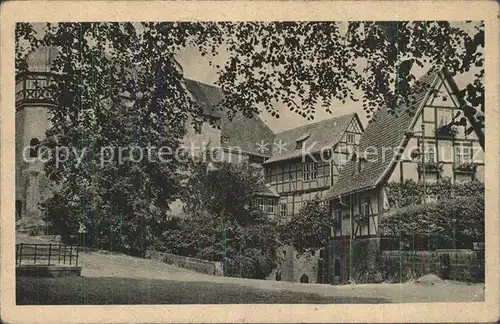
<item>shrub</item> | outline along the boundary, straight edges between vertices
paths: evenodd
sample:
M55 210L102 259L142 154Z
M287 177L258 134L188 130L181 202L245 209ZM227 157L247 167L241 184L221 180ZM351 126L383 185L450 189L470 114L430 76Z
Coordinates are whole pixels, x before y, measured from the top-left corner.
M463 242L484 241L484 197L480 196L473 196L471 197L459 197L452 199L440 201L423 205L418 205L414 204L395 210L380 220L380 228L385 235L400 237L404 240L414 235L432 237L439 237L440 241L439 244L441 248L453 246L453 242Z

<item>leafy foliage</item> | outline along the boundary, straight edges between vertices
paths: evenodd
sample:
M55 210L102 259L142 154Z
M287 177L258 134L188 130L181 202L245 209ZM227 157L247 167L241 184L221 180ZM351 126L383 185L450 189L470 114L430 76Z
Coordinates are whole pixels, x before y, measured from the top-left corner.
M318 197L307 202L300 210L297 214L293 215L290 221L282 226L280 230L281 240L284 244L292 245L299 254L313 251L326 247L331 234L331 228L337 225L331 216L327 205L322 204Z
M52 128L48 131L45 145L53 149L67 147L79 153L85 152L82 162L73 154L66 154L67 162L57 166L55 156L45 165L46 173L62 193L44 204L46 215L58 228L73 231L77 222L86 222L96 244L111 245L113 235L122 249L143 255L147 245L154 240L154 228L165 221L169 204L180 196L177 189L182 181L184 164L173 158L160 163L145 158L136 163L139 152L131 153L129 159L120 162L116 155L105 165L98 164L109 157L105 147L135 147L145 150L149 146L168 146L174 151L179 147L189 116L197 129L206 118L202 107L190 97L183 83L183 73L173 58L179 49L188 46L197 48L201 56L216 56L223 44L229 56L224 66L215 66L219 76L217 83L225 96L220 105L232 115L239 111L249 117L258 113L261 106L278 119L279 112L273 103L280 100L292 111L312 120L319 104L328 112L333 101L362 100L364 109L370 118L380 106L396 107L394 103L401 101L409 105L414 98L410 84L415 80L413 66L443 65L454 75L478 68L474 81L460 89L459 97L464 102L464 114L473 124L467 132L475 130L484 148L484 117L476 113L484 110L484 55L484 23L468 23L462 28L445 21L397 22L311 22L175 22L169 23L147 22L136 24L123 22L101 23L48 23L40 38L30 23L19 23L16 27L16 71L26 70L26 53L39 46L56 47L59 53L52 63L51 71L60 76L51 89L59 104L50 111ZM229 196L238 206L215 205L209 209L209 215L232 215L241 225L240 202L245 200L246 193ZM299 246L317 245L322 234L311 236ZM206 204L208 196L200 195L198 203ZM356 97L354 90L361 90L361 98Z
M397 237L410 235L439 237L441 247L451 247L453 241L463 242L484 241L484 198L474 197L461 197L423 205L410 205L382 219L380 223L380 228L384 234Z
M187 216L182 222L180 229L174 237L177 245L171 252L188 256L193 256L207 260L223 262L225 275L232 276L264 279L276 265L277 231L275 222L261 212L253 199L263 188L261 169L253 166L246 162L235 164L224 162L217 164L215 171L207 168L207 163L201 161L194 164L192 173L186 183L183 199Z
M453 185L448 177L440 180L440 181L426 184L426 195L435 196L439 200L444 200L449 199L452 195L456 197L473 197L484 198L485 189L484 184L478 181L472 181L464 182ZM387 185L387 196L390 208L395 208L408 206L417 203L422 200L423 194L423 187L422 183L418 183L411 179L407 179L403 182L392 182Z
M243 22L225 24L220 28L232 36L227 38L229 57L226 66L220 67L218 83L227 97L227 106L239 105L245 112L256 113L256 106L261 105L274 116L279 117L279 112L272 103L279 100L292 111L310 120L314 119L317 107L321 105L328 113L334 101L362 100L365 112L369 118L381 107L390 107L394 113L401 113L415 101L415 96L425 85L410 86L416 80L415 71L426 66L443 66L453 75L478 70L473 81L458 92L464 106L464 118L456 121L458 125L469 119L473 125L466 132L476 131L484 148L484 117L475 113L484 111L484 54L484 22L468 22L461 26L445 21L404 21L392 22L354 21L349 23L337 22ZM354 90L361 90L361 96L357 96ZM405 104L399 110L398 102Z
M389 184L388 198L390 206L396 208L389 214L384 216L380 222L380 229L386 235L399 237L404 240L413 240L415 235L427 238L424 243L430 248L440 248L456 246L457 242L463 245L471 245L472 241L484 241L484 184L477 181L460 183L454 186L447 180L427 185L426 188L427 194L435 195L438 199L436 203L416 204L422 197L422 185L411 180L401 183L393 183Z
M136 52L148 53L152 59L149 65L150 71L164 72L163 67L158 71L156 61L172 57L179 48L190 46L199 49L200 55L212 57L225 50L228 57L224 65L214 65L219 77L217 81L225 96L221 106L233 113L239 110L246 116L257 114L262 107L278 119L281 112L273 104L279 100L292 111L308 119L313 119L319 105L329 112L333 101L362 100L365 111L370 118L380 107L388 106L398 113L395 103L402 102L408 107L414 99L414 95L423 85L412 88L416 71L427 66L444 66L453 75L475 71L474 80L458 91L464 106L464 117L457 121L457 125L464 125L465 117L473 123L467 132L476 131L484 148L484 116L475 113L484 111L484 22L466 22L461 24L445 21L404 21L392 22L370 21L334 22L226 22L142 23L136 30L132 24L101 24L99 35L119 52L133 53L139 65L144 58ZM38 43L30 24L18 24L16 39L26 39L33 47ZM79 39L79 24L72 24L77 29L69 34L51 29L49 39L55 40L70 36L66 41L79 54L72 39ZM22 55L26 52L19 47L20 58L16 60L18 69L22 68ZM358 96L354 90L362 92Z
M96 246L110 247L113 242L126 252L143 255L148 244L154 240L154 228L165 221L169 204L177 198L177 188L180 184L183 164L173 158L161 160L144 156L156 147L168 147L173 151L177 150L185 133L188 116L192 116L196 127L202 122L202 107L190 97L183 85L182 72L172 58L176 48L186 42L202 43L198 39L209 37L203 24L192 30L188 26L175 33L156 24L145 23L140 34L131 23L60 23L48 25L40 44L57 48L59 54L52 62L51 71L60 76L52 89L59 105L50 110L52 127L47 133L47 138L44 144L55 152L66 148L70 151L58 156L54 154L45 166L46 175L61 191L67 201L63 205L61 199L49 201L44 205L46 214L50 218L57 213L64 213L72 225L65 229L72 230L75 223L85 222L88 230L92 235L92 243ZM18 25L20 36L30 33L29 25ZM57 164L57 158L67 160L63 163Z

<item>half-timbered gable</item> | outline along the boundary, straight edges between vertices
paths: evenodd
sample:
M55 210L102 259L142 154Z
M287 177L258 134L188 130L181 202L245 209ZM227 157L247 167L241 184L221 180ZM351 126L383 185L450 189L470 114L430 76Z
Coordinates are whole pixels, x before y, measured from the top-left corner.
M378 236L378 218L388 207L385 186L390 182L411 179L418 181L434 182L446 177L455 183L461 181L484 180L484 154L475 133L465 133L471 123L465 118L456 94L458 89L449 73L443 69L435 69L423 76L414 87L413 96L410 106L401 107L398 115L391 113L385 108L380 110L369 123L360 140L358 153L344 167L340 173L339 179L327 195L331 203L332 216L339 221L339 225L333 234L337 237L347 236L358 237Z
M316 197L324 198L326 193L336 183L342 167L348 160L353 151L357 148L363 128L357 114L350 114L325 120L319 122L288 130L277 134L274 138L275 149L272 156L264 163L266 174L266 183L280 195L278 210L281 220L285 220L298 212L304 203Z

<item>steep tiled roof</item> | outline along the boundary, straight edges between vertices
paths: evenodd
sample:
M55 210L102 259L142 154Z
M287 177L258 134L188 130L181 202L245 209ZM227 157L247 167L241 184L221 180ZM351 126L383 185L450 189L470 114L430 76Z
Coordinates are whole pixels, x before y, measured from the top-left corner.
M204 114L214 117L221 117L221 113L216 108L217 104L221 101L222 97L222 93L219 88L212 86L193 80L189 79L185 79L186 87L192 95L198 104L202 105L204 110Z
M354 118L355 113L345 115L328 119L296 128L277 133L274 139L275 146L282 145L282 149L276 151L265 163L270 163L283 160L301 157L303 154L303 150L296 150L296 141L304 140L304 145L306 152L311 153L319 152L326 147L332 147L339 142L350 122Z
M415 99L411 107L400 107L398 115L388 112L387 108L380 109L369 123L364 133L362 134L359 145L359 152L370 152L369 160L364 162L362 170L358 173L354 174L355 161L351 161L347 162L342 169L338 180L334 186L326 195L327 198L334 198L343 194L375 187L392 165L393 159L397 157L393 150L399 147L406 136L405 133L411 125L413 117L427 96L429 89L428 87L420 86L418 91L414 91ZM431 70L419 80L419 84L432 85L441 70ZM375 149L367 150L368 146Z
M250 118L244 116L240 113L236 114L230 122L227 114L223 113L221 124L222 138L228 137L229 142L222 141L222 146L234 148L237 148L245 152L263 156L269 156L266 152L262 152L259 148L257 144L262 141L267 142L272 142L274 135L270 128L257 116Z
M228 137L228 142L222 141L221 145L224 147L237 148L246 153L269 156L258 150L257 143L263 141L268 142L272 142L274 135L270 128L257 116L250 118L244 116L238 112L230 121L227 113L223 111L215 109L222 99L222 93L219 88L199 82L194 80L186 79L186 86L197 102L203 105L205 114L215 117L221 117L221 135L223 139Z

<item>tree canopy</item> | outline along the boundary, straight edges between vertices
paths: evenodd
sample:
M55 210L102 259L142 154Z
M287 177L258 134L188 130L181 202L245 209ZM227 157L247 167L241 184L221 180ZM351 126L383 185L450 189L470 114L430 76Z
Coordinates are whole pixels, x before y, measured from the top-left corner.
M476 117L476 112L484 112L484 22L410 21L377 22L369 21L337 22L254 22L180 22L166 23L146 22L139 25L130 23L109 23L61 24L48 28L41 42L37 41L33 27L28 23L19 23L16 32L16 37L33 46L48 44L60 46L64 43L71 46L80 59L89 53L97 60L101 57L89 51L94 45L86 39L93 29L98 36L97 43L101 51L107 47L113 48L113 62L126 57L127 64L143 65L151 74L154 70L157 75L167 75L175 86L177 77L167 74L166 66L180 48L187 46L198 48L201 56L217 56L222 50L228 55L225 64L214 66L218 74L217 84L226 96L221 106L233 113L241 110L247 117L258 113L261 106L278 119L281 113L273 103L277 101L285 104L290 110L312 120L319 105L330 112L334 102L347 100L362 101L363 108L370 118L380 107L387 106L397 108L394 103L411 101L412 85L419 68L438 66L445 67L453 76L475 70L474 78L458 93L468 117L484 145L484 117ZM27 50L17 50L16 66L20 69Z
M47 174L62 194L45 204L47 209L68 214L70 218L84 220L96 228L109 221L117 232L127 222L130 237L138 238L139 253L143 253L155 224L165 219L170 203L178 198L184 164L178 159L168 158L161 162L140 157L140 148L167 146L174 150L180 146L189 119L196 128L209 117L203 113L203 106L190 96L183 82L183 71L174 58L179 49L189 46L197 48L201 56L216 57L223 48L228 54L225 64L214 66L218 74L217 84L225 96L219 105L231 116L239 111L249 118L264 109L277 118L283 113L273 104L278 101L307 119L313 119L319 106L330 112L336 101L359 100L369 118L383 105L397 112L399 102L411 102L416 69L437 65L446 67L452 75L478 69L474 79L459 91L465 115L469 119L484 149L484 117L478 112L484 112L484 22L466 22L459 24L442 21L359 22L300 22L110 22L48 23L40 34L31 23L18 23L16 27L16 71L26 70L26 54L41 45L58 48L59 55L52 61L51 71L61 76L51 87L59 105L51 109L52 128L47 132L46 146L72 148L81 153L85 151L84 159L79 162L73 154L65 155L67 163L56 165L55 156L45 165ZM118 161L115 149L128 147L128 158Z

